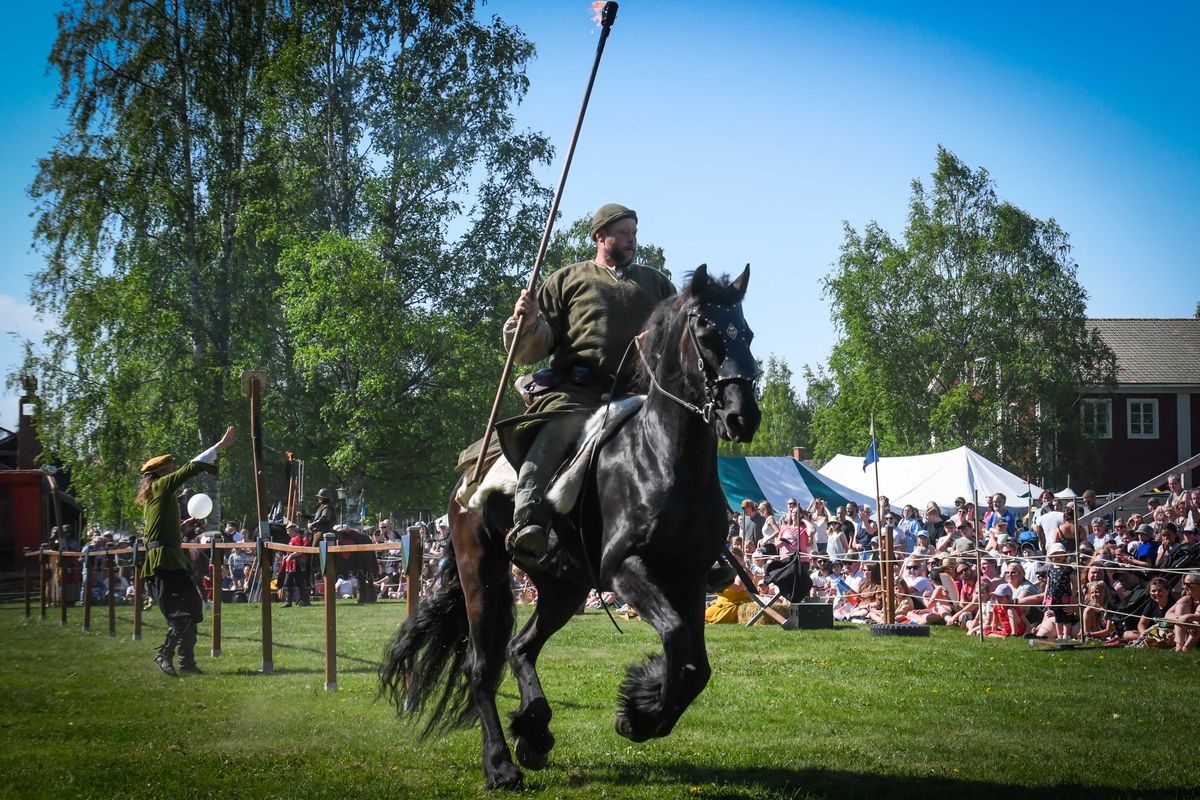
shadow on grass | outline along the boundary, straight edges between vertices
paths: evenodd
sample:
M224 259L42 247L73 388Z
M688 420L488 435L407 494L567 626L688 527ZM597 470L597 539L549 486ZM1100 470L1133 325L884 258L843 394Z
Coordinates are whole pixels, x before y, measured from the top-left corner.
M609 782L616 785L703 787L699 796L724 800L752 798L881 798L892 800L944 798L994 798L1030 800L1060 800L1071 797L1117 797L1150 800L1184 795L1178 790L1129 789L1072 783L1046 786L1034 786L935 776L912 776L811 768L787 769L772 767L734 769L687 763L662 763L653 765L598 765L592 777L578 773L568 775L568 785L579 786Z

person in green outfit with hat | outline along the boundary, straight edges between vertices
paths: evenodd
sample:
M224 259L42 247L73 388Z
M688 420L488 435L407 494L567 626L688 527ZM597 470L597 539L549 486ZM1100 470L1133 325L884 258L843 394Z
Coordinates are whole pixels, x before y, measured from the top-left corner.
M590 232L597 248L594 258L552 272L535 294L524 289L504 327L505 346L518 336L515 360L517 364L533 364L549 357L549 369L541 372L526 392L527 412L540 417L534 425L513 420L524 456L511 461L519 465L515 501L514 526L505 543L517 566L528 567L546 557L552 546L549 538L552 515L544 497L549 481L582 430L588 416L605 402L628 346L641 331L657 303L677 292L665 273L636 263L638 217L634 210L612 202L601 207L593 217ZM631 370L636 357L629 358L624 370Z
M168 626L167 634L155 657L155 662L166 675L177 676L173 660L177 648L180 656L179 671L200 674L194 655L198 624L203 620L203 601L192 578L190 561L183 551L179 507L175 497L183 483L201 472L217 473L217 454L233 441L235 429L229 426L220 441L181 467L176 467L171 454L157 456L144 463L140 470L142 477L136 499L144 510L145 520L146 558L142 568L142 575L150 595L163 614Z

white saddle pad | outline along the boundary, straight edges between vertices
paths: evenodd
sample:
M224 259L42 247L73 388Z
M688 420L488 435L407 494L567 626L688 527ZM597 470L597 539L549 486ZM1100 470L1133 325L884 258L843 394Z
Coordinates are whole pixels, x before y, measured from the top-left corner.
M556 474L547 493L547 501L558 514L566 514L572 510L581 490L592 451L600 441L641 408L646 398L643 394L619 400L606 406L599 409L590 417L577 441L575 454ZM502 454L489 470L477 488L464 484L456 497L461 506L476 513L480 512L491 493L497 491L509 496L514 496L517 482L517 472Z

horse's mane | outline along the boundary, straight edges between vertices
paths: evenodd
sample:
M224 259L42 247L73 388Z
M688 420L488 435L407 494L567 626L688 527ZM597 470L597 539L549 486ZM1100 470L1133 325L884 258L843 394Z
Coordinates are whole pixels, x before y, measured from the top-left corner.
M660 302L652 313L643 329L641 343L642 350L653 368L663 364L661 356L673 352L679 353L687 320L687 312L706 302L723 305L737 303L741 299L738 291L730 286L731 280L727 274L718 279L710 276L704 281L703 296L698 292L693 279L695 273L686 273L687 281L679 293ZM683 370L692 368L692 364L680 356L666 361L667 371L657 376L660 381L671 381L682 376ZM633 382L637 392L645 393L650 385L646 362L639 358L635 362Z

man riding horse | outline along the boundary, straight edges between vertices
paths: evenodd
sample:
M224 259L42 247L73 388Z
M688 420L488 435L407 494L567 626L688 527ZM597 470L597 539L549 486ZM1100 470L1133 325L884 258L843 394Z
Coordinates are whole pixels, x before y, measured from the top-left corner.
M535 296L524 289L504 330L506 347L518 335L515 362L531 365L549 357L549 369L538 372L526 386L529 416L518 419L508 431L517 448L524 449L516 486L514 524L505 544L515 563L525 568L554 559L550 530L553 514L545 498L549 482L583 429L587 418L607 400L627 350L659 302L675 294L675 288L663 272L635 263L638 219L634 210L612 202L601 207L593 216L590 232L596 244L595 258L564 267L547 277Z

